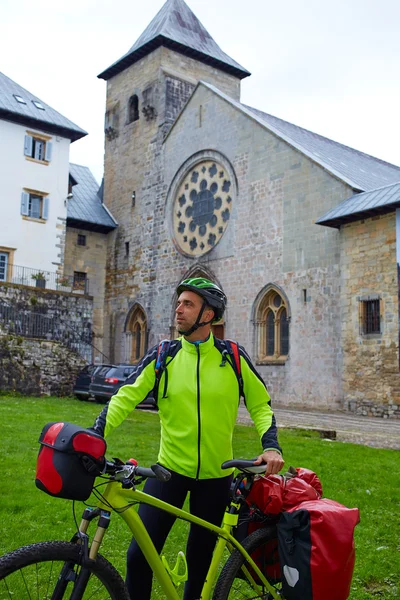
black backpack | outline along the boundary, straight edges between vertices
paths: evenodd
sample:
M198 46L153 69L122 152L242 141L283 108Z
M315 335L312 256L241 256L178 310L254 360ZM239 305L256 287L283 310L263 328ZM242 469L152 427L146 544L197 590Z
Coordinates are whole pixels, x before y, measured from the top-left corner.
M155 367L156 382L153 391L154 398L157 403L159 385L163 372L165 372L164 385L162 398L167 398L168 378L168 374L167 365L175 356L181 347L181 340L162 340L159 344L157 352L157 357ZM225 367L227 362L232 366L238 381L240 397L244 397L243 386L241 371L239 348L238 343L229 339L221 340L214 337L214 345L220 352L222 356L221 367ZM167 364L168 356L171 360Z

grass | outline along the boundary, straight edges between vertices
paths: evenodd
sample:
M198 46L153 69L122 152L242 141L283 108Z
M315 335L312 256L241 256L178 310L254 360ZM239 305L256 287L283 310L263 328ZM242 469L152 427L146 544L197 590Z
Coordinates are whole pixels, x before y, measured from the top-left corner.
M282 430L280 434L280 442L284 449L286 465L301 466L315 470L322 480L325 496L361 510L361 522L356 529L357 560L352 586L351 600L379 599L394 600L400 598L400 452L392 450L381 450L345 443L325 441L310 432ZM69 539L75 530L71 502L53 498L37 490L34 483L39 434L44 424L50 421L64 420L88 426L93 423L102 406L67 398L0 397L2 421L0 448L3 465L0 474L1 503L0 510L0 554L32 542L54 539ZM126 459L133 457L146 467L156 460L159 436L158 414L136 411L108 438L108 455ZM124 574L125 554L130 536L122 520L114 516L101 551ZM236 457L250 457L259 453L259 442L254 427L236 426L234 447ZM187 532L186 524L176 523L165 548L165 552L172 565L179 549L184 549ZM82 504L76 503L77 520L82 512ZM153 597L162 600L156 587Z

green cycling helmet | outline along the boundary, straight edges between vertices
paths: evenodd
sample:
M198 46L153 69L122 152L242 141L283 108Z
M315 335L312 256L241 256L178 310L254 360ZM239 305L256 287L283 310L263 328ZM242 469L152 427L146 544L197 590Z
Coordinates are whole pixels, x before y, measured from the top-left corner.
M177 292L178 296L185 290L194 292L200 296L214 311L214 317L213 321L219 321L222 317L226 308L227 300L226 296L219 286L207 279L202 277L197 277L193 278L189 278L182 281L177 288Z

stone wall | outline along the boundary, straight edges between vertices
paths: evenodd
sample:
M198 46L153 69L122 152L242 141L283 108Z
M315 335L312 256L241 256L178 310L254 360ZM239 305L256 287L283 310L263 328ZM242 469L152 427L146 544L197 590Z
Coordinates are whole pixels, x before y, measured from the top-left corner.
M395 212L384 215L377 216L342 226L341 235L342 289L341 295L342 311L343 373L343 391L346 404L350 410L358 414L400 418L399 330L398 317L398 283L396 253L396 223ZM369 298L379 299L381 321L380 325L381 333L363 334L360 328L360 302Z
M61 396L72 395L74 382L78 373L86 364L85 360L58 342L23 338L19 336L5 335L0 333L0 392L15 392L32 396L52 395Z
M92 332L93 336L93 357L94 361L104 362L105 358L103 354L104 320L104 300L107 252L107 235L103 233L84 230L68 227L66 235L64 266L64 275L73 277L74 271L86 272L89 283L89 293L92 298L93 312ZM86 246L78 245L77 240L79 234L84 235L86 239Z
M92 362L91 341L91 326L93 318L93 298L73 294L4 283L0 283L0 298L2 318L0 324L0 390L37 395L47 394L67 395L72 393L72 388L76 375L87 362ZM36 333L40 335L40 339L33 337Z

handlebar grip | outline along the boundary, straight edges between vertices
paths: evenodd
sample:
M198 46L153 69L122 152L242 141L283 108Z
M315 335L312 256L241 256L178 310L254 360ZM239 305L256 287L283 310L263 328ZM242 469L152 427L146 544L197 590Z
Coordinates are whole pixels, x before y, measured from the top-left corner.
M249 460L240 459L234 459L224 462L221 466L222 469L237 468L248 468L254 466L254 461L255 463L256 458L252 459L247 459Z
M137 466L134 471L135 475L140 476L144 478L155 478L156 476L152 469L150 468L143 467Z
M135 469L135 474L145 478L156 478L161 481L166 482L171 478L171 473L166 469L160 465L154 464L149 468L137 466Z
M155 464L151 466L151 468L155 475L158 480L165 482L170 480L171 478L171 473L166 469L160 465L159 464Z
M222 470L223 469L235 468L247 473L258 474L265 473L267 466L266 462L259 465L254 465L254 462L258 459L254 458L255 459L247 460L235 459L224 462L221 466Z

